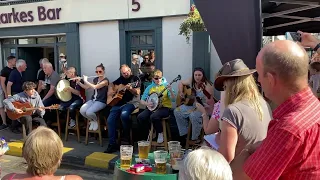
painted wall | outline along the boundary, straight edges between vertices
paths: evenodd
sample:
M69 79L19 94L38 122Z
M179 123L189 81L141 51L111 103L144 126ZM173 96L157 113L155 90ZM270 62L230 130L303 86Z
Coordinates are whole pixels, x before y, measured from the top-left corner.
M91 23L85 23L79 25L80 42L80 46L81 66L82 74L89 76L95 75L95 67L101 63L105 66L106 70L106 76L112 81L119 77L120 56L119 43L119 30L118 21L107 21L109 22Z
M210 67L210 79L213 83L214 82L216 74L221 69L222 65L221 61L215 48L213 43L211 42L211 50ZM219 99L220 97L220 92L215 90L214 92L214 96Z
M159 17L167 16L184 15L188 14L190 6L190 0L162 0L160 1L148 0L77 0L55 0L51 1L5 6L0 7L1 16L0 23L0 28L7 27L29 26L51 24L81 22L103 21L108 20L133 19L134 18ZM132 9L137 9L139 3L140 8L138 12Z
M187 44L184 36L179 35L179 29L181 22L187 17L183 16L177 17L171 17L163 18L163 24L162 28L163 32L163 67L164 75L169 82L173 79L179 74L182 76L182 80L191 77L192 73L192 44ZM173 84L173 88L177 91L177 83ZM189 41L192 42L192 39Z

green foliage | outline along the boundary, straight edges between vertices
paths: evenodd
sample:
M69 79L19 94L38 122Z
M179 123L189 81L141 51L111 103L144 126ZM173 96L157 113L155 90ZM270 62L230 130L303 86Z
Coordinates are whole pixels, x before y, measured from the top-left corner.
M181 24L179 29L180 29L179 35L182 35L186 37L187 44L189 42L192 32L199 32L206 31L206 29L203 21L198 10L196 9L195 5L192 5L188 16Z

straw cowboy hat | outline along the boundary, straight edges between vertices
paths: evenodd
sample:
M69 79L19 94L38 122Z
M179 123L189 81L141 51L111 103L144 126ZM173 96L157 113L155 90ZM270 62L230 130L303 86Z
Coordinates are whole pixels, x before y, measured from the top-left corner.
M65 57L65 54L61 53L59 57Z
M238 77L252 74L257 71L254 69L249 69L243 61L244 60L239 59L235 59L224 64L222 68L219 71L215 80L214 84L215 88L219 91L224 91L224 84L223 84L226 79L234 77Z

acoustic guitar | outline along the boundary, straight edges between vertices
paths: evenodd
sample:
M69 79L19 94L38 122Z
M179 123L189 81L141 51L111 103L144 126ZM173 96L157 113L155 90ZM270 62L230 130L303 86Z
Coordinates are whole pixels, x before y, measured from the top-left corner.
M133 87L134 88L136 88L139 82L140 81L134 81L136 82L129 83L126 85L121 84L119 85L115 85L114 88L115 93L114 94L107 97L107 105L110 106L114 106L121 100L122 100L123 97L126 91L126 86L129 85Z
M12 102L13 106L18 109L20 109L25 112L20 114L19 114L14 111L7 110L7 116L12 120L16 120L22 117L22 116L26 116L30 115L31 116L34 110L37 110L41 108L39 107L35 108L28 102L23 103L16 101L17 102ZM47 107L43 107L40 109L58 109L59 107L59 105L57 104Z
M180 96L180 92L178 92L179 96L178 94L176 101L177 106L184 104L188 106L192 106L193 105L195 101L199 102L199 98L196 95L196 93L195 88L192 87L188 85L183 85L182 94L183 92L183 97ZM211 99L212 97L210 93L205 89L205 83L202 83L197 87L202 90L207 99ZM215 102L217 102L219 101L214 97L213 98Z

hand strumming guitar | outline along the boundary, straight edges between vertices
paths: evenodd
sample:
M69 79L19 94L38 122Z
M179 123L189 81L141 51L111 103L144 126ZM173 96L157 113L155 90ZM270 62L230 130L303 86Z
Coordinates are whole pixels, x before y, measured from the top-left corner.
M24 111L20 109L16 108L15 109L15 113L20 114L24 113Z

